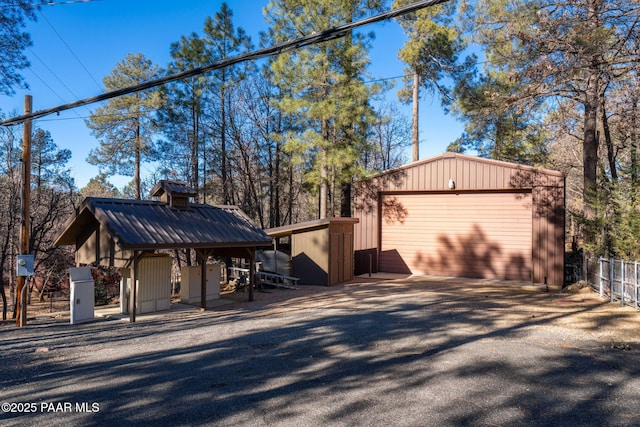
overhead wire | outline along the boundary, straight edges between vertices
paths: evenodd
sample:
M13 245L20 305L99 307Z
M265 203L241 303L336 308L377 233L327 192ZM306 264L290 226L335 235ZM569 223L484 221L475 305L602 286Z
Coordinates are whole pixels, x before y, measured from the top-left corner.
M131 86L119 89L81 100L19 116L2 121L0 125L5 126L17 125L27 120L36 118L78 107L145 90L183 79L195 76L243 62L264 58L307 46L340 38L353 29L370 24L404 15L421 9L445 3L450 0L424 0L418 2L354 22L345 24L326 30L301 37L297 39L243 54L207 65Z
M29 48L30 52L61 85L76 99L79 99L79 97L73 93L73 92L56 74L33 50ZM30 68L30 70L50 91L62 101L66 102L64 98L59 94L42 78ZM77 116L80 117L79 113L74 111Z
M99 84L95 78L83 63L78 57L73 50L56 29L50 22L40 10L40 15L62 42L81 67L84 69L87 74L95 84L97 88L101 91L103 91L103 87Z
M6 4L0 5L0 9L4 8L13 7L29 6L31 7L52 6L63 5L67 5L79 3L87 3L100 1L102 0L65 0L61 1L52 1L42 2L36 3L36 2L23 5L24 4L16 4L18 3L10 4Z
M98 114L90 112L92 116L81 116L77 113L77 117L59 117L44 119L39 119L40 123L41 122L64 121L82 119L89 119L90 117L109 118L131 118L131 115L126 113L110 114ZM380 82L396 80L407 77L411 76L413 74L406 74L390 77L382 77L371 80L364 81L363 84L374 84ZM160 109L155 109L154 111L160 111ZM39 76L35 76L38 77L42 82L42 80ZM58 97L62 99L59 95Z

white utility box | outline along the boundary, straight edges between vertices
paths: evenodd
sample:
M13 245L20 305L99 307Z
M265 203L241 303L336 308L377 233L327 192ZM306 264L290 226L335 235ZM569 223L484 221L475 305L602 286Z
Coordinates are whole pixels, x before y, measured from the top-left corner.
M90 267L69 268L70 282L70 324L76 324L93 320L94 316L95 295L94 290L95 284L92 276Z
M201 299L201 270L200 266L181 267L180 299L182 303L194 304L195 303L200 303ZM206 266L206 300L220 299L221 264L217 263L208 263Z

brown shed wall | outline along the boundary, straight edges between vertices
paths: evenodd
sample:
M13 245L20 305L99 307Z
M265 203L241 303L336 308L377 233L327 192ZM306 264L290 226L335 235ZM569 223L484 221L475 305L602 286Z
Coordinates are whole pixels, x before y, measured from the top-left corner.
M327 218L323 219L265 230L268 235L273 238L289 236L291 240L291 247L292 275L300 278L301 284L326 285L332 285L352 280L354 271L354 236L353 227L356 220L352 218Z
M360 220L355 226L356 275L366 272L369 264L368 255L375 254L374 267L375 272L381 247L381 232L383 225L381 218L383 196L390 194L422 194L427 198L429 193L496 192L515 192L530 191L532 195L531 212L532 217L531 274L533 282L560 285L564 282L564 175L558 172L451 153L407 165L380 175L360 184L357 189L354 206L354 216ZM451 190L448 185L450 179L455 182L455 189Z
M93 223L94 228L87 236L83 236L76 242L76 265L92 265L113 266L119 268L128 266L133 253L127 250L123 250L115 243L110 235L103 226L96 222Z

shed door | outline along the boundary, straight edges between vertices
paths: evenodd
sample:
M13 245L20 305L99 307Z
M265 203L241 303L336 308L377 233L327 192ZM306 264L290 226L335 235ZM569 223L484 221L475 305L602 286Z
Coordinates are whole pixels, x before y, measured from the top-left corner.
M330 233L330 275L329 286L347 281L353 279L353 250L352 245L353 237L351 233Z
M494 278L510 280L531 280L532 250L532 202L531 193L503 193L417 194L387 195L382 198L380 271L403 273L445 275L449 276L483 278Z

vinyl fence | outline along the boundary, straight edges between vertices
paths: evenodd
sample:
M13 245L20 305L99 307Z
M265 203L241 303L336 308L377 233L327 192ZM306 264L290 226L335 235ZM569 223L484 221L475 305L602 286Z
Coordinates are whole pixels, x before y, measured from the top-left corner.
M619 301L621 305L629 305L637 310L639 309L640 286L640 263L614 259L599 258L596 265L591 266L594 274L588 280L592 288L599 293L601 297L606 298L608 297L611 302Z

